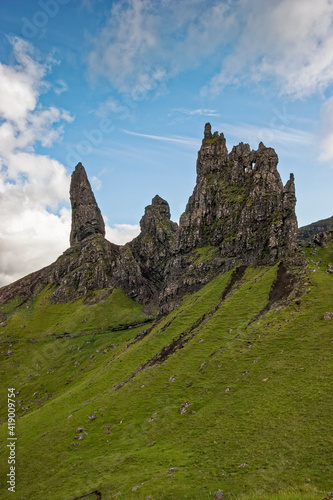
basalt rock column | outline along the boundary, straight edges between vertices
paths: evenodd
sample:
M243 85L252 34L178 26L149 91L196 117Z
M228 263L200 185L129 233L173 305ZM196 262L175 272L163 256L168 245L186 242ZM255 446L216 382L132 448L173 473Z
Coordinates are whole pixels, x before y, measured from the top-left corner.
M70 245L72 246L82 241L89 236L99 234L105 237L105 225L90 184L85 170L81 163L78 163L72 175L70 190L70 197L72 208L72 225L70 237Z

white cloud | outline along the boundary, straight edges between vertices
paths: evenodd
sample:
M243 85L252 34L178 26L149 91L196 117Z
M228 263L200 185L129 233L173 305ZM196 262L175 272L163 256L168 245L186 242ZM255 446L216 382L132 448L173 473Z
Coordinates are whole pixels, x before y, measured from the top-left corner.
M63 208L58 216L41 209L27 206L22 210L17 210L15 204L21 197L24 204L29 198L23 198L21 193L12 193L11 202L1 203L2 217L6 219L6 223L1 223L0 252L0 285L6 285L33 271L37 270L51 263L69 246L70 216L70 209Z
M0 227L0 285L6 284L55 260L68 245L68 238L70 227L70 214L68 207L69 176L64 166L54 159L35 153L36 142L47 148L62 137L63 123L73 120L68 112L54 107L44 108L39 104L39 94L48 87L44 80L50 64L39 62L30 44L18 38L11 38L16 63L10 65L0 64L0 121L0 208L1 212Z
M222 43L227 41L230 33L236 29L233 5L232 1L217 2L213 0L183 0L176 5L173 0L163 0L157 4L154 0L131 0L124 2L118 0L113 2L109 17L104 28L95 39L93 49L88 56L89 70L92 77L101 76L107 77L117 90L131 94L134 100L140 98L160 86L167 78L196 65L205 57L213 52Z
M124 245L124 244L133 240L140 232L140 224L135 225L125 224L116 224L112 227L106 224L106 238L113 243L120 245Z
M333 5L332 0L317 0L314 6L313 0L279 0L271 3L266 0L241 0L238 4L238 14L239 24L243 24L240 36L234 45L229 56L222 61L221 72L214 76L207 89L217 94L226 85L233 83L243 83L249 80L255 83L262 81L274 81L282 93L290 95L297 98L307 96L314 92L321 91L333 82Z

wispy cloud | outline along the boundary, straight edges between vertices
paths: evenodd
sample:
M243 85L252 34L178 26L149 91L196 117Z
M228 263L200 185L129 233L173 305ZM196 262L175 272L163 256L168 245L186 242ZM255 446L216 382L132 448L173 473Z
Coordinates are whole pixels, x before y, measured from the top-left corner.
M200 140L196 138L191 137L175 136L159 136L134 132L133 131L123 130L124 133L134 136L136 136L157 141L166 142L177 143L185 146L196 147L200 144Z
M183 0L177 4L176 10L173 0L165 0L157 5L154 0L129 0L125 2L117 0L113 3L105 26L95 39L93 47L88 56L90 74L94 78L101 76L106 77L118 91L130 93L133 88L150 86L155 89L160 83L186 69L194 67L205 57L213 53L218 46L228 41L230 34L235 32L235 22L233 1L217 2L213 0Z
M283 128L265 127L260 127L255 125L244 123L237 125L222 122L216 124L220 131L230 136L231 137L243 142L247 141L254 146L260 142L264 142L266 146L277 144L288 146L293 145L308 145L314 143L314 136L305 131L285 126Z
M57 79L55 86L54 85L54 90L57 95L61 95L64 92L68 91L68 86L64 80L60 79L58 81Z
M169 116L173 116L175 114L190 116L199 116L218 117L222 115L216 111L218 110L212 109L208 109L202 108L191 110L192 109L181 108L177 108L172 110L169 114Z

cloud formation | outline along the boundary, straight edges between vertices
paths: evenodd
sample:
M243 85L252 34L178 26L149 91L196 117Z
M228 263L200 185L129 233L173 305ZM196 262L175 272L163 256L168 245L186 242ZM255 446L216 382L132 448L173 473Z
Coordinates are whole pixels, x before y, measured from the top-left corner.
M31 45L19 38L11 38L11 42L16 63L10 65L0 64L0 208L1 212L0 227L0 285L7 284L24 275L52 262L68 245L68 237L70 226L70 214L68 206L69 176L64 166L56 160L35 152L36 143L48 147L62 138L64 123L69 122L73 119L67 111L54 107L44 108L39 102L40 93L47 88L45 78L50 64L40 62Z
M184 0L176 5L173 0L164 0L157 3L153 0L130 0L126 2L113 2L105 28L95 37L94 46L88 57L90 75L106 77L118 91L128 93L139 92L143 89L147 92L154 89L171 76L197 65L206 56L213 53L220 44L227 41L229 34L235 28L233 0L220 2L209 0L205 2L201 0Z
M140 224L135 225L127 224L116 224L112 227L106 224L106 238L113 243L120 245L123 245L128 242L133 240L140 232Z
M317 0L315 6L312 0L279 0L271 3L264 0L243 0L238 4L239 10L239 22L243 24L241 34L228 57L223 59L221 71L213 77L207 89L216 93L221 91L225 85L232 83L244 83L249 79L255 83L262 81L275 81L281 93L287 94L297 98L301 98L323 90L333 83L333 54L332 50L333 40L333 5L332 0Z

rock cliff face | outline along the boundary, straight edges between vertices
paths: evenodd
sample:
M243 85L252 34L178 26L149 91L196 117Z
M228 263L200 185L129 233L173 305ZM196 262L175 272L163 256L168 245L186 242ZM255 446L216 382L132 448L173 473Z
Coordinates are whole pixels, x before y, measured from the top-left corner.
M18 295L25 297L35 293L46 285L53 286L52 302L57 303L88 296L91 291L104 289L111 292L114 287L122 288L131 298L145 305L158 306L160 314L170 311L185 293L198 289L219 273L230 269L239 264L271 264L289 257L297 248L297 222L295 214L295 190L293 174L284 187L277 169L278 158L274 150L266 147L261 143L256 151L250 149L249 145L241 143L228 152L223 134L212 133L210 124L206 124L201 148L198 155L196 185L178 225L170 220L170 211L168 203L158 196L154 197L151 205L147 206L140 223L141 234L131 242L123 246L114 245L106 240L104 222L83 166L79 162L72 175L70 194L72 206L72 228L70 238L71 247L52 265L2 289L0 293L0 303Z
M197 182L184 213L180 220L178 248L180 252L207 245L220 246L222 256L229 257L241 256L247 264L262 262L270 264L283 257L289 252L297 248L297 222L295 214L295 191L293 174L284 188L277 168L278 158L273 148L267 148L261 143L257 151L251 151L249 145L241 143L228 154L223 134L212 133L208 123L205 128L205 137L198 155L197 168Z
M180 221L175 255L168 264L161 304L162 311L167 312L179 295L203 285L217 273L231 268L238 264L272 264L287 257L297 249L297 221L295 213L296 198L295 193L294 178L292 174L284 187L277 169L278 158L273 148L266 148L261 142L257 151L251 150L249 145L241 143L228 152L223 134L212 133L210 124L206 124L201 148L198 154L196 185Z

